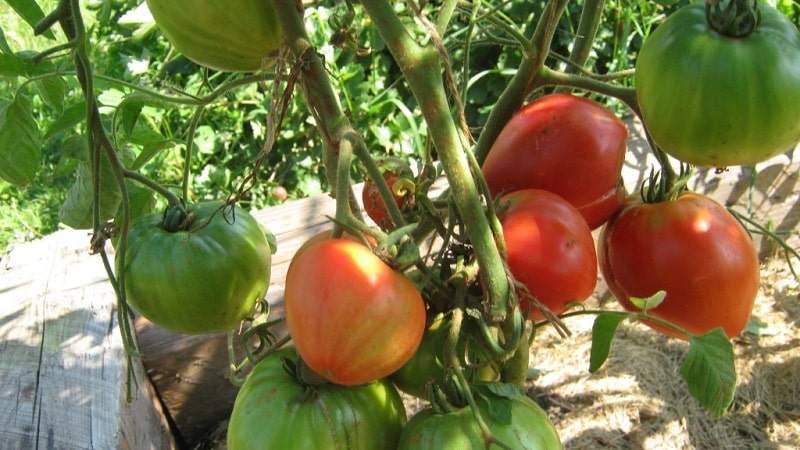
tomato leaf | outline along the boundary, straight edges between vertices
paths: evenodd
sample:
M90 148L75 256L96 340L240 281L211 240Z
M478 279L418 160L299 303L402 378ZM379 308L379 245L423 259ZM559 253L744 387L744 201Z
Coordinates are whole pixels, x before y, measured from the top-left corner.
M76 179L59 211L59 218L65 225L77 229L90 229L93 225L93 192L92 169L88 154L88 149L84 146L82 158L75 171ZM100 167L100 195L99 199L100 215L99 221L109 220L116 213L121 203L121 192L117 181L114 177L108 158L103 154Z
M44 103L56 112L61 113L64 107L64 102L68 88L66 82L60 77L54 77L50 78L43 78L38 80L33 84L36 88L37 92Z
M35 0L5 0L17 13L24 20L33 28L40 21L46 16ZM50 39L55 39L55 36L51 30L48 30L41 34Z
M627 317L625 315L609 312L605 312L598 315L593 323L592 332L592 343L590 355L590 364L589 371L594 374L605 362L609 354L612 341L619 324Z
M505 383L476 383L474 387L476 394L476 401L483 402L490 417L497 422L504 424L510 424L512 419L512 407L514 400L524 396L525 392L521 386Z
M87 113L84 100L66 107L62 112L50 125L45 132L45 138L49 138L61 132L69 130L74 126L84 121Z
M4 54L9 55L13 53L13 52L8 43L4 32L1 27L0 30L0 51Z
M17 95L13 101L0 101L0 177L12 184L23 185L33 180L40 165L41 153L41 140L38 125L34 117L30 100L25 95Z
M630 297L630 301L638 308L645 312L658 306L662 303L666 296L666 291L660 290L655 293L649 297L642 298L636 297Z
M687 381L689 392L716 418L723 416L733 400L736 386L736 375L734 363L734 354L732 344L721 328L717 328L701 336L690 336L690 349L680 369L681 376Z

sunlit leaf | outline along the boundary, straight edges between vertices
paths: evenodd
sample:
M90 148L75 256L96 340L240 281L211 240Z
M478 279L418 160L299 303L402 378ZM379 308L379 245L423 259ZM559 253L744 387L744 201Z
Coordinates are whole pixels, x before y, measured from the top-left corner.
M654 294L649 297L643 298L634 297L630 297L630 301L638 308L644 311L655 308L661 304L665 298L667 294L665 290L660 290Z
M89 161L80 161L75 172L76 180L69 192L59 212L59 219L67 226L77 229L91 229L93 225L93 191L92 168ZM100 175L99 218L101 222L110 219L116 214L121 202L121 191L118 183L113 174L108 158L103 154L100 167Z
M41 139L37 122L34 117L30 100L25 95L18 95L11 101L0 101L0 177L13 184L21 185L32 181L39 169L41 157Z
M28 23L32 28L46 16L35 0L6 0L6 3L14 9L20 17ZM48 30L42 35L50 39L55 39L55 36L52 31Z
M734 353L732 344L721 328L717 328L701 336L690 337L690 348L680 370L681 376L687 381L689 392L716 418L723 416L733 401L736 385L736 377Z
M598 315L595 319L592 329L592 343L590 355L590 364L589 371L594 374L605 362L609 354L612 341L619 324L627 317L625 315L605 312Z

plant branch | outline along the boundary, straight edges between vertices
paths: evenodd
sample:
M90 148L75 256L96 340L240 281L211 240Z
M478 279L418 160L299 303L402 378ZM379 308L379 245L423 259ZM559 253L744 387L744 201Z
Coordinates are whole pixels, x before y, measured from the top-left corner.
M503 263L494 240L465 152L470 151L464 147L451 113L442 79L440 55L435 49L420 46L407 31L395 12L392 4L384 0L362 0L362 4L375 25L400 68L420 106L449 184L451 196L464 223L466 233L474 248L479 264L484 271L482 280L487 292L487 311L491 320L501 322L507 318L509 311L508 305L509 287Z

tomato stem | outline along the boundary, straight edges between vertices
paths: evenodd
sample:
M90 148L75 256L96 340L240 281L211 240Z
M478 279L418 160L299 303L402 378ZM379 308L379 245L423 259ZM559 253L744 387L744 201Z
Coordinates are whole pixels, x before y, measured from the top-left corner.
M322 137L325 150L323 161L328 175L337 174L339 146L344 135L357 136L357 141L362 139L352 127L348 119L343 112L337 96L329 80L326 69L316 50L311 43L306 30L302 14L302 6L291 0L274 0L273 4L282 26L286 43L297 60L296 67L300 72L300 86L307 101L309 112L313 116ZM349 202L352 213L358 216L360 209L357 204L352 189L348 189L348 195L344 198L337 198L337 202ZM337 176L329 176L329 180L332 185L332 192L337 193Z
M421 46L413 39L396 13L392 4L383 0L362 0L362 4L369 15L403 73L420 106L449 184L451 196L464 223L464 227L484 273L483 279L488 295L488 314L491 320L499 322L507 319L509 288L503 264L495 242L465 154L467 150L451 115L441 73L441 55L433 48Z

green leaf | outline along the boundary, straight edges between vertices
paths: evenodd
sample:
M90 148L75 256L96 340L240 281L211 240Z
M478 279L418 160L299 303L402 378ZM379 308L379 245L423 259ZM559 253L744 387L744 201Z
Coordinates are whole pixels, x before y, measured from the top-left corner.
M0 76L14 77L17 76L24 76L27 72L24 60L16 55L3 53L0 53Z
M649 297L643 298L634 297L630 297L630 301L638 308L645 312L658 306L662 303L665 298L667 294L665 290L660 290Z
M526 395L523 387L515 384L494 382L486 382L484 383L474 383L473 388L477 402L482 402L486 408L485 408L491 418L499 423L510 424L512 419L511 413L512 409L513 401L521 398Z
M736 385L736 376L734 354L732 344L721 328L717 328L701 336L690 336L690 349L680 369L681 376L687 381L689 392L716 418L723 416L733 401Z
M91 229L93 225L93 186L91 164L86 161L81 161L78 165L76 171L76 180L72 187L67 194L66 198L59 212L60 221L70 227L77 229ZM108 158L103 154L100 167L100 194L99 203L100 215L99 219L101 222L112 218L116 213L121 203L121 192L117 181L114 177Z
M41 139L37 122L34 117L30 100L25 95L17 95L13 101L0 101L0 177L12 184L23 185L33 180L40 166L41 154Z
M1 52L8 55L12 54L13 52L8 43L4 32L1 27L0 30L0 52Z
M64 108L64 101L68 87L65 81L60 77L53 77L51 78L45 78L37 80L34 84L40 97L44 103L56 112L61 113Z
M627 317L625 315L607 312L598 315L593 323L592 332L592 344L590 354L590 365L589 369L590 373L595 373L605 362L609 354L612 341L619 324Z
M152 129L140 126L135 128L129 137L131 143L142 146L142 150L133 162L129 167L132 170L137 170L143 166L163 149L171 147L179 142L178 140L166 138L163 135Z
M144 102L139 99L126 98L118 105L117 112L118 118L124 134L129 135L132 133L144 106Z
M35 0L5 0L17 13L21 17L33 28L46 16ZM42 35L50 39L55 39L55 36L51 30L48 30Z
M129 216L129 220L132 220L137 217L153 212L156 208L157 202L154 191L135 182L126 181L126 189L128 194ZM121 206L117 213L117 218L121 217L122 211Z
M53 121L45 132L45 138L50 138L57 134L71 129L86 119L86 105L84 101L80 101L64 108L60 116Z

